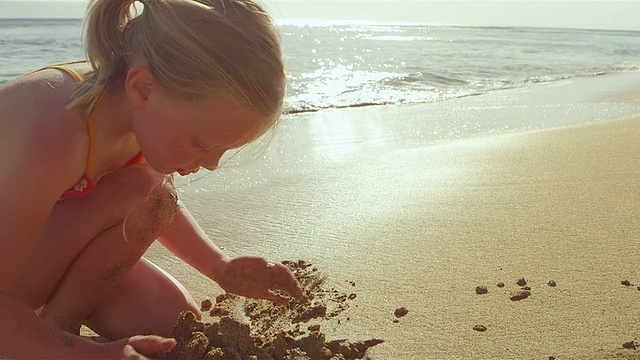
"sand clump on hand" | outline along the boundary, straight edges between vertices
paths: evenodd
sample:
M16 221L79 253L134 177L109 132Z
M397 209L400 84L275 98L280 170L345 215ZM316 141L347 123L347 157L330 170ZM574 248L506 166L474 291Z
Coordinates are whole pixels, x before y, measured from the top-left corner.
M219 295L210 310L212 323L199 322L192 312L182 312L171 335L178 341L173 351L165 355L163 359L235 359L289 359L293 360L314 359L339 360L364 358L368 349L384 341L379 339L351 342L345 339L327 341L319 323L309 324L314 320L319 322L333 318L349 308L349 302L357 297L354 293L342 293L334 288L328 290L323 286L326 279L310 264L301 260L296 262L286 261L282 263L291 269L303 289L303 298L293 300L289 307L275 304L265 300L250 299L230 294Z

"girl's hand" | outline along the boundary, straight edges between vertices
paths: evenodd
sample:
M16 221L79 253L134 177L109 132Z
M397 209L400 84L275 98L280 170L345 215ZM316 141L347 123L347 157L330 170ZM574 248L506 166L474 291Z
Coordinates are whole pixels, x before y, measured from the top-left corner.
M150 335L148 336L135 336L128 338L105 344L105 345L108 350L107 356L111 359L132 360L144 360L157 358L159 356L164 353L170 352L176 345L176 341L170 338L166 338L154 335Z
M267 262L264 258L252 256L243 256L229 260L226 264L217 282L227 292L247 297L264 299L281 304L286 305L290 302L290 298L273 292L273 290L279 290L292 297L298 297L302 296L302 289L291 271L284 264L275 264Z

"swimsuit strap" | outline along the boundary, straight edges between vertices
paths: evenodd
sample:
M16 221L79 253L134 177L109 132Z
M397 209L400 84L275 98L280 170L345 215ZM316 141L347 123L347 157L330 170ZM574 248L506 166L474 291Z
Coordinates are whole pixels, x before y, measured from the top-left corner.
M47 66L31 72L28 74L32 74L41 71L49 69L56 69L64 72L68 74L77 82L83 81L84 80L83 76L76 71L68 67L67 65L71 65L83 63L87 62L84 60L78 60L80 61L75 61L56 64Z
M87 160L85 170L85 175L90 176L94 169L94 159L95 149L94 132L94 128L92 118L88 118L87 125L89 137L89 148L87 156Z
M80 82L84 80L83 76L76 71L68 67L61 65L53 65L42 69L55 69L60 70L70 75L76 82Z
M89 138L89 147L85 171L85 174L88 178L92 173L94 169L94 156L95 152L94 129L93 122L90 117L87 122L87 126ZM78 63L84 63L87 61L82 60L78 61L69 62L47 66L32 72L33 73L44 70L50 69L54 69L65 72L71 76L76 82L80 82L84 80L84 77L79 73L73 69L66 65L80 64Z
M145 161L144 157L141 151L140 151L132 158L120 168L125 168L133 165L141 163Z

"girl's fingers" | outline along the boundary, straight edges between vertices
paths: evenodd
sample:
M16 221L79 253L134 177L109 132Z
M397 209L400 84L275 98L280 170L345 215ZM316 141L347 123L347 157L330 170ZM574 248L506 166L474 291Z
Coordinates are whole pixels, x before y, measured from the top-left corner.
M291 296L298 298L302 296L302 290L298 282L294 276L288 268L281 264L279 264L272 267L271 270L273 281L272 287L281 290L285 292Z
M129 345L133 347L138 353L148 356L156 354L159 354L171 351L175 347L176 343L175 339L169 338L164 338L159 336L153 335L147 336L134 336L129 339Z
M262 298L266 300L286 306L290 304L290 298L284 297L270 291L267 291L267 292Z

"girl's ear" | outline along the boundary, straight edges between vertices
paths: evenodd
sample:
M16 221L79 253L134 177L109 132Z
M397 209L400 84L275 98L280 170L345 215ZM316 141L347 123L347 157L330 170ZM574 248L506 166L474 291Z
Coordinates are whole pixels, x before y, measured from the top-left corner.
M155 78L151 72L145 67L135 67L128 70L125 82L125 90L127 97L134 107L142 108L145 107L151 95L155 82Z

